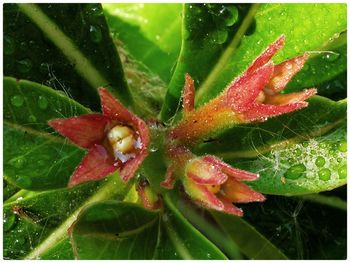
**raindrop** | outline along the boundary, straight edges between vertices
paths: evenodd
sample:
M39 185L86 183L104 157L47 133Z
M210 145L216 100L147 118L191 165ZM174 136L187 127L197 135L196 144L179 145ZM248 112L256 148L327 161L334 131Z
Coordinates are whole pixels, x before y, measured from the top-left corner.
M14 53L15 49L15 42L11 37L5 36L4 37L4 51L5 55L10 55Z
M9 161L9 164L19 169L22 168L25 163L25 159L21 157L17 157L19 158L14 158Z
M306 168L304 164L297 164L292 166L284 173L284 177L288 179L297 179L303 175L305 173L306 169Z
M32 181L30 177L26 176L21 176L17 178L16 182L19 186L23 188L27 188L31 186L32 185Z
M339 59L340 55L339 53L331 52L333 53L328 53L322 56L322 58L328 62L333 62Z
M26 73L30 71L32 67L32 63L30 59L25 59L17 61L17 67L18 71L22 73Z
M346 152L347 150L347 142L340 142L338 146L338 150L341 152Z
M316 159L315 163L317 167L323 167L325 163L325 161L324 157L320 156L319 155Z
M295 151L295 155L298 156L299 156L303 153L302 152L300 149L296 149Z
M100 28L101 27L90 25L89 31L90 33L90 38L93 42L97 43L101 42L102 38L102 32Z
M17 220L17 218L15 214L11 213L9 216L5 217L4 216L3 225L3 230L6 232L10 231L16 224Z
M32 123L36 122L37 119L36 118L34 115L29 115L28 120L28 122Z
M15 244L24 245L26 241L24 237L23 237L20 236L16 238L15 243Z
M38 101L39 108L44 110L47 109L48 105L48 102L46 98L42 96L39 96Z
M98 17L96 16L101 16L103 14L103 10L97 5L93 4L90 6L89 4L86 9L86 10L89 15L95 16Z
M348 166L345 165L341 166L338 170L339 179L345 179L347 176L347 167Z
M225 30L219 30L214 32L212 38L212 42L213 42L217 44L221 44L225 43L228 37L228 32Z
M323 169L321 169L318 173L319 178L324 181L325 181L329 180L331 175L331 171L329 169L325 168Z
M13 106L20 107L23 105L24 101L24 100L23 96L19 95L16 95L11 98L11 103Z
M238 20L239 14L237 8L234 6L229 6L226 8L229 12L229 13L227 17L226 19L225 17L225 22L226 26L231 26L235 24Z

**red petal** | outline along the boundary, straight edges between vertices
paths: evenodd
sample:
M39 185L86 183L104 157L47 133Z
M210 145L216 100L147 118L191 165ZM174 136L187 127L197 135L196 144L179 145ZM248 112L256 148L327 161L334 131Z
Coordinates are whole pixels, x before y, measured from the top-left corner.
M209 208L210 208L221 211L224 207L223 203L211 192L208 189L205 185L201 185L197 184L190 179L186 177L183 181L186 193L192 198L196 201Z
M126 182L130 180L135 174L139 167L140 166L147 155L147 154L148 153L144 152L139 154L134 159L127 161L123 168L121 169L120 176L122 180Z
M205 161L209 162L219 167L221 171L230 176L233 177L238 180L251 181L253 181L257 179L258 177L258 175L253 173L235 168L222 161L216 157L212 156L207 156L203 158L205 159Z
M186 74L185 79L185 83L183 93L183 108L185 112L189 112L193 110L194 109L195 95L195 91L194 82L190 75L188 74Z
M150 185L145 185L141 183L139 184L138 184L136 189L138 193L140 199L142 203L145 208L151 210L155 210L160 209L162 205L159 196L156 196L156 194L151 192L152 191L149 186Z
M166 171L165 180L159 184L164 188L169 189L173 189L174 184L176 179L174 174L175 170L175 166L174 165L170 165Z
M277 52L279 50L284 46L285 38L285 37L286 36L282 35L273 43L269 45L269 47L256 59L248 69L246 72L246 74L250 74L257 70L257 69L261 67L270 61L270 60Z
M101 100L101 106L103 114L111 119L120 121L121 122L126 123L130 123L130 124L134 122L134 115L123 106L115 97L104 88L99 88L99 93Z
M254 191L246 185L234 179L230 178L229 178L226 183L222 186L222 194L225 198L231 202L238 203L256 202L260 202L265 200L265 197L261 194L257 192Z
M78 184L85 182L98 180L102 178L115 171L116 167L113 165L114 161L110 157L108 153L104 147L100 145L96 145L90 149L88 153L81 162L75 170L73 174L70 179L68 186L72 187Z
M273 73L274 67L272 63L269 63L250 74L246 74L242 77L234 81L228 88L226 96L226 105L232 108L233 111L240 113L248 110L252 105L256 99L260 92L266 85L270 80Z
M109 121L106 117L100 114L90 114L88 115L84 115L77 117L70 118L64 119L57 119L51 120L47 123L61 134L69 139L76 144L84 148L91 148L94 144L99 143L104 139L105 135L105 127Z
M227 200L226 199L225 197L221 196L219 196L219 198L224 205L224 209L223 212L237 216L243 216L243 210L237 207Z
M259 121L263 121L267 119L268 118L276 116L295 111L302 108L307 107L308 103L303 101L301 102L294 103L282 105L275 105L259 104L255 104L246 112L242 113L242 120L247 121L245 122Z
M295 93L283 94L278 94L270 96L266 96L266 98L264 102L266 104L281 105L293 103L303 101L316 94L317 92L317 90L313 88L314 89L303 90L305 91Z
M227 176L221 172L219 168L217 166L210 163L206 162L201 158L198 158L190 160L186 166L186 175L190 177L195 183L200 184L215 185L219 185L223 183L227 180Z
M304 64L309 56L309 55L305 53L306 54L287 60L282 63L275 66L273 76L271 80L268 84L267 87L272 90L273 93L277 93L285 88L285 87L292 78L297 73L303 68Z

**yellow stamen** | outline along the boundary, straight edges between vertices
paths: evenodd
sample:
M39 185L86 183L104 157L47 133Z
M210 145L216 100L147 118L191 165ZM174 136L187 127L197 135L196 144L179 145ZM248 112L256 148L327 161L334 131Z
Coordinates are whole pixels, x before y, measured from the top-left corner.
M131 151L134 150L134 145L135 141L132 129L126 126L123 126L117 125L110 130L107 136L110 143L112 147L114 152L117 152L126 153Z

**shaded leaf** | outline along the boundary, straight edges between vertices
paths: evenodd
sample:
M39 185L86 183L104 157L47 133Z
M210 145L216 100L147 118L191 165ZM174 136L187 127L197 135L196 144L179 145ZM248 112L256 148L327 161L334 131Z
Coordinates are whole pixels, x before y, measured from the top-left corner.
M131 103L130 95L124 78L121 64L113 42L109 35L108 28L100 4L80 4L72 5L62 4L58 5L46 4L4 4L4 74L18 78L30 80L45 84L56 89L60 89L68 93L85 105L95 109L99 109L97 90L98 86L105 86L127 105Z

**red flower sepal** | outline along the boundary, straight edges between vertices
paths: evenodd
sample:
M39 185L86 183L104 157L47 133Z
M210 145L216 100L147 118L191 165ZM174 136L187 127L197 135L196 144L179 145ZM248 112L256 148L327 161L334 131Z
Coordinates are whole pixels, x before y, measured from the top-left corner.
M119 169L121 178L126 181L133 177L136 171L147 155L147 148L149 144L149 131L145 122L130 112L104 88L99 88L99 93L101 101L102 114L89 114L71 118L50 120L48 124L61 134L66 137L75 144L83 148L88 149L88 153L77 167L70 179L68 186L72 187L78 184L89 181L98 180Z

